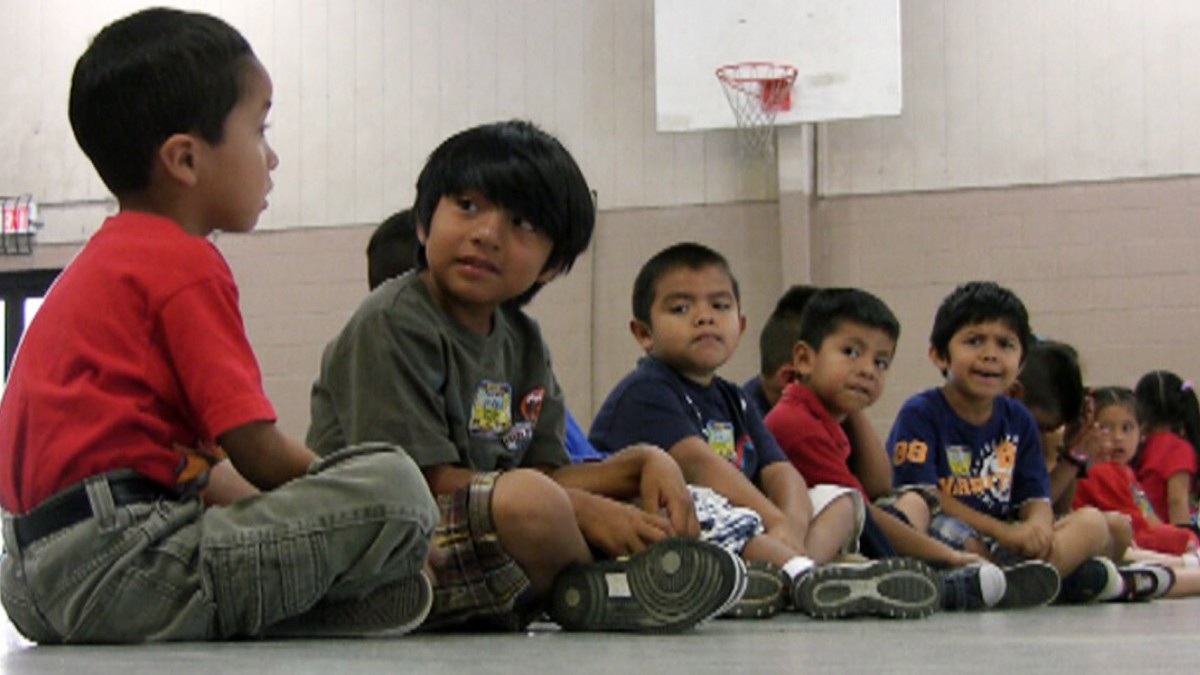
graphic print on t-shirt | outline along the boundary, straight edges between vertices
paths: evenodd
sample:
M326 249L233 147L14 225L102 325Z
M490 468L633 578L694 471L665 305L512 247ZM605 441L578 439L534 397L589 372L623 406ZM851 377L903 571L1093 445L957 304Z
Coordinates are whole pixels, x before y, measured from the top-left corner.
M477 385L471 411L469 430L472 436L492 438L497 438L512 427L512 395L511 384L483 380Z
M975 455L968 447L957 445L947 447L946 452L950 475L940 479L942 489L957 497L974 496L989 509L1004 508L1010 503L1018 439L1009 434L1003 441L986 443Z

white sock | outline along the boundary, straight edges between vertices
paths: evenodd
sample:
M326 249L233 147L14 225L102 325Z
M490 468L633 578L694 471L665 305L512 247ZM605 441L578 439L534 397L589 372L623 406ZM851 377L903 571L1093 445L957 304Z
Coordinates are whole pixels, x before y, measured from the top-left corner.
M1200 567L1200 552L1196 551L1189 551L1182 555L1183 564L1185 568L1196 568Z
M801 576L809 571L815 566L815 562L809 558L801 556L797 556L790 559L782 568L784 572L793 582Z

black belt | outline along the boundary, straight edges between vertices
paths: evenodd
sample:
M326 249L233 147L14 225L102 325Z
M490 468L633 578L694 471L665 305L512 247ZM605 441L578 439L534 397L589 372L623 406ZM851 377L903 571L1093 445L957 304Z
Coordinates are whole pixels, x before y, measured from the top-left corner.
M48 535L80 522L94 515L85 485L80 483L66 491L49 498L25 515L13 518L14 531L17 544L23 548ZM109 477L108 482L115 507L154 501L165 496L176 496L170 490L140 475Z

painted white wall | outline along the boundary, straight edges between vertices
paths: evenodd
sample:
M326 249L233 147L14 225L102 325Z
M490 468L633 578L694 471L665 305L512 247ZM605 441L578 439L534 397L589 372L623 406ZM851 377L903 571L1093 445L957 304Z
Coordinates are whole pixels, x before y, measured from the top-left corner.
M902 3L904 106L900 117L823 124L820 135L819 183L821 194L836 195L937 190L951 188L1041 184L1189 174L1200 172L1200 126L1194 122L1200 110L1200 52L1193 43L1200 32L1200 4L1191 0L910 0Z
M66 116L70 72L91 36L109 21L146 5L163 4L209 12L223 17L245 34L273 77L275 90L269 137L281 158L269 209L260 222L262 229L373 223L412 202L416 175L429 152L446 136L474 124L516 117L529 118L560 137L581 164L605 209L744 201L773 197L775 181L746 180L732 131L659 135L654 126L653 0L212 0L139 2L111 0L0 0L0 26L5 26L5 54L0 64L5 104L0 123L0 194L32 193L41 201L47 226L38 239L44 243L82 241L115 206L75 143Z

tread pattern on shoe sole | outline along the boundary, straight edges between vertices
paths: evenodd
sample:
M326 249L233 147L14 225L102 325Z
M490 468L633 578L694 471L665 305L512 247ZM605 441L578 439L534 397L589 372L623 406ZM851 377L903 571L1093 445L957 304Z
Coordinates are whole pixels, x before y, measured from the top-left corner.
M721 616L738 619L756 619L772 617L781 611L784 604L784 596L789 586L787 578L781 569L768 563L760 562L752 562L747 565L747 584L743 596Z
M911 559L890 558L863 565L829 565L818 568L802 579L797 603L800 608L814 618L825 619L869 615L902 619L927 617L941 604L939 584L926 564Z
M685 630L710 618L727 605L746 577L729 553L717 546L687 539L673 539L658 543L622 562L609 561L574 567L562 573L556 583L550 609L551 617L566 630L599 630L669 632Z

